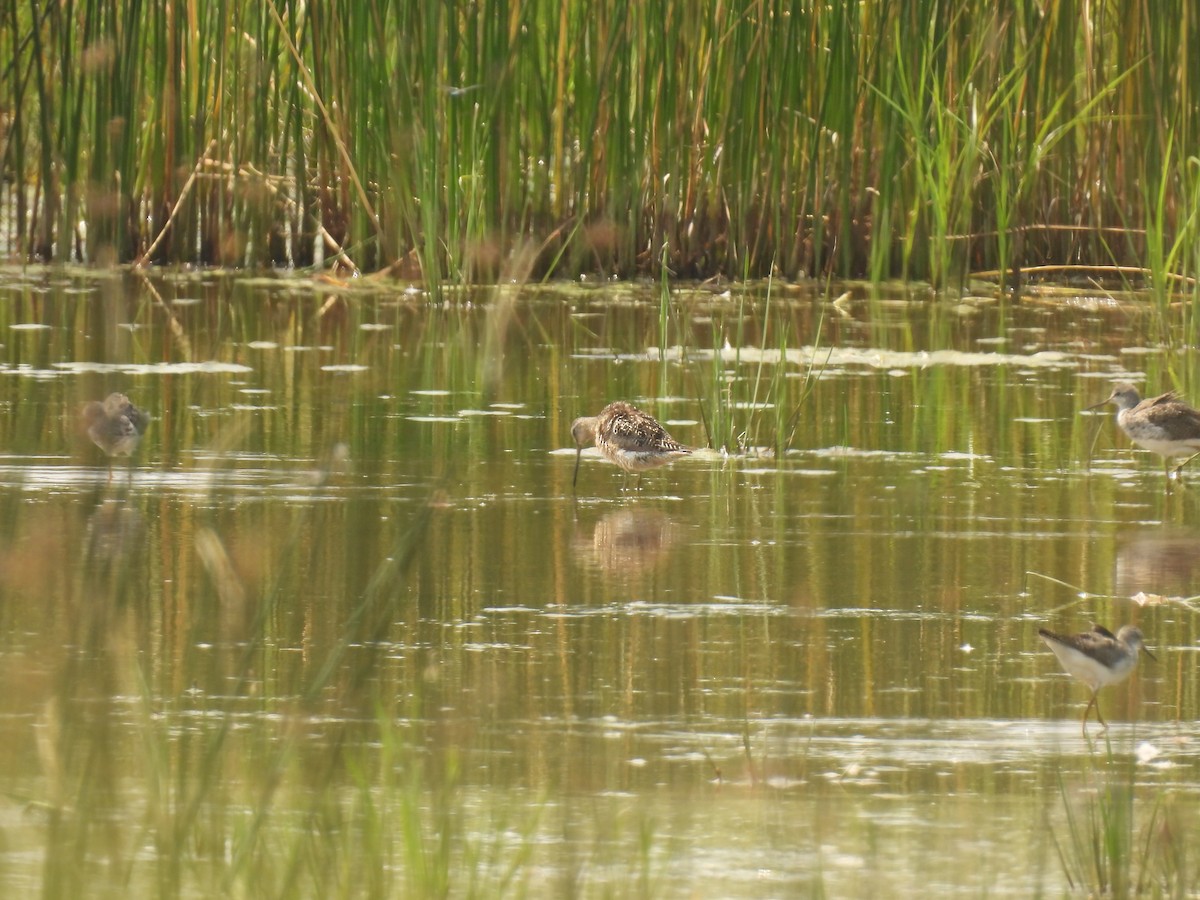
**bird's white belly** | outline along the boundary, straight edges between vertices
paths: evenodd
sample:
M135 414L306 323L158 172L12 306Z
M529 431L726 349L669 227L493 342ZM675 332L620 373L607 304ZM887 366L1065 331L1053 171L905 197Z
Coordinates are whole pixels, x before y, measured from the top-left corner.
M1200 451L1200 440L1180 441L1169 441L1141 436L1131 438L1137 445L1152 452L1165 457L1173 457L1186 456Z

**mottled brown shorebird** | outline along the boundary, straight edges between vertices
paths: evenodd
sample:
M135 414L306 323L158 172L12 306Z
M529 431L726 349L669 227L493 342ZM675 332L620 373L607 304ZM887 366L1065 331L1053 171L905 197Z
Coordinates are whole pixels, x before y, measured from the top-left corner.
M1040 627L1038 633L1055 654L1066 672L1085 683L1093 692L1083 715L1082 723L1083 735L1087 737L1086 724L1089 712L1094 705L1098 718L1105 731L1109 727L1101 714L1097 701L1098 691L1105 685L1118 683L1126 679L1136 667L1139 648L1153 659L1157 658L1146 648L1141 631L1134 625L1124 625L1115 636L1103 626L1094 625L1091 631L1070 635L1061 635Z
M82 414L89 438L109 457L109 481L112 476L112 458L121 456L130 457L136 450L140 440L151 420L148 414L134 406L127 396L117 391L108 395L103 402L91 401L84 406Z
M639 477L638 486L643 472L669 463L681 456L691 452L690 448L678 443L656 419L626 402L616 401L608 405L596 416L578 418L572 423L571 432L577 446L577 457L573 481L573 489L577 481L582 451L587 444L593 443L605 457L623 470L627 482L629 473L637 473Z
M1164 457L1164 471L1169 477L1171 460L1180 457L1188 457L1174 469L1177 477L1185 465L1200 452L1200 412L1181 401L1173 391L1141 401L1137 389L1130 383L1122 382L1116 384L1108 398L1087 408L1092 410L1110 403L1117 407L1116 420L1118 425L1135 444Z

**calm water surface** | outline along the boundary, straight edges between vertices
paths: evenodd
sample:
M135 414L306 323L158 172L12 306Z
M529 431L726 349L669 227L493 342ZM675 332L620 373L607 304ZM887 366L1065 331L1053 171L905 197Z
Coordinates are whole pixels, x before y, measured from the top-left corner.
M811 894L1061 895L1091 858L1072 849L1072 827L1109 802L1129 812L1124 834L1139 848L1166 823L1194 845L1200 796L1196 606L1200 580L1200 484L1166 488L1159 459L1129 448L1107 414L1080 414L1119 377L1200 397L1200 363L1185 314L1137 296L1051 290L1022 296L757 286L722 292L681 288L664 302L655 287L507 288L434 300L402 289L334 291L297 278L255 279L186 273L143 280L81 271L0 271L0 752L0 884L5 895L518 895L791 896ZM639 404L700 451L623 492L620 472L589 452L573 495L569 422L620 397ZM1080 629L1137 622L1159 659L1101 695L1108 740L1084 741L1078 724L1088 690L1063 675L1036 628ZM121 389L156 418L132 467L109 470L78 424L82 402Z

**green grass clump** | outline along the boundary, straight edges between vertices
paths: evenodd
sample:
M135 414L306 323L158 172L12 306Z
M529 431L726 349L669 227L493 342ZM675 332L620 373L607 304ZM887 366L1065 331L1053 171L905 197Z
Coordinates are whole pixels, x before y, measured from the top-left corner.
M1181 897L1192 896L1200 885L1191 849L1194 845L1169 794L1160 797L1146 810L1147 800L1138 801L1134 759L1117 761L1110 746L1104 773L1094 773L1094 783L1072 791L1061 778L1059 786L1065 812L1065 829L1052 835L1066 877L1073 890L1085 890L1089 895L1121 897L1138 896Z

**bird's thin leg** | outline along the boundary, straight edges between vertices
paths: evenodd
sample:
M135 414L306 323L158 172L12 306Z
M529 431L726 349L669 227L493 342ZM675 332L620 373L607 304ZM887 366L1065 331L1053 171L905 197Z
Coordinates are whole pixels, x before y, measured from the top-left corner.
M1181 469L1189 463L1198 456L1200 456L1200 452L1197 452L1188 457L1185 461L1178 466L1178 469Z
M1082 722L1082 730L1084 738L1087 739L1087 732L1086 725L1088 716L1092 708L1096 704L1097 694L1094 691L1084 712ZM1097 705L1097 713L1099 717L1099 709Z
M1095 706L1097 717L1102 727L1102 732L1107 731L1109 726L1107 722L1103 719L1098 703L1096 700L1097 695L1093 694L1093 703Z

